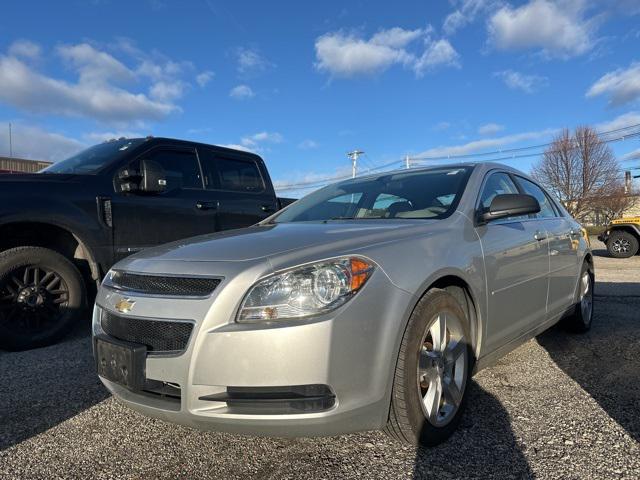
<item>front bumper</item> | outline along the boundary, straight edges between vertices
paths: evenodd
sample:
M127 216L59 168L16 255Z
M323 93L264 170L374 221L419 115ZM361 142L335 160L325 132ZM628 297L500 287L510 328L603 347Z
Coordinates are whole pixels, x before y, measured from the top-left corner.
M174 299L125 296L136 302L137 315L151 319L193 320L195 325L186 350L181 355L148 355L146 359L146 379L157 385L166 385L169 395L151 391L133 391L102 378L102 382L118 399L141 413L168 421L198 428L256 435L285 436L306 436L331 435L383 427L387 420L393 374L404 323L410 312L411 295L393 285L379 269L360 292L346 304L330 314L302 320L247 324L233 322L240 297L232 294L234 286L222 287L209 299ZM113 306L123 294L101 287L94 312L94 334L101 334L100 319L102 309L114 313ZM228 401L239 391L252 402ZM291 399L289 394L272 394L276 391L301 393L301 398ZM271 398L269 402L259 401L265 394Z

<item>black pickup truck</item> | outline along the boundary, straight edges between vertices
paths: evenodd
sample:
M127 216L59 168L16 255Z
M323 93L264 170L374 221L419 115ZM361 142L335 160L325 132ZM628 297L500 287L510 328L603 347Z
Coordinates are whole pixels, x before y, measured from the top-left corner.
M123 257L147 247L201 234L249 226L272 214L291 200L277 198L263 159L254 154L215 146L172 139L150 137L109 141L92 147L66 160L54 164L37 174L0 174L0 349L19 350L51 344L65 335L86 312L97 284L112 265Z

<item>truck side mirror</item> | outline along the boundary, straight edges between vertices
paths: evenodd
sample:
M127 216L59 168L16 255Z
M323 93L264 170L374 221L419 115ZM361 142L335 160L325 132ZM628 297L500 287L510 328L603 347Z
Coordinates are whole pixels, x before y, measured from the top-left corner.
M141 174L142 178L140 184L140 190L147 193L161 193L165 191L167 186L166 172L160 164L152 160L144 159L141 162Z

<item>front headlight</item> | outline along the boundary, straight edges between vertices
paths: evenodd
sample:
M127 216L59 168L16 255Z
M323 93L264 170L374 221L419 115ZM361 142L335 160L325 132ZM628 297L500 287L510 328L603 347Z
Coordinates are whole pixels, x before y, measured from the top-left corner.
M245 296L236 320L242 322L263 321L300 318L327 312L339 307L349 300L361 289L373 272L374 267L370 262L358 257L344 257L300 266L265 278L257 282Z

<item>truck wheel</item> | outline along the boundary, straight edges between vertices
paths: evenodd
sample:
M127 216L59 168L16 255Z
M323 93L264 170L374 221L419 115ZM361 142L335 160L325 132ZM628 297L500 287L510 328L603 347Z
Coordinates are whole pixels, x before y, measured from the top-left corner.
M49 249L37 247L18 247L0 253L0 348L8 350L21 350L45 346L54 343L65 335L74 325L85 309L86 303L86 294L84 282L80 273L73 263L60 254Z
M423 296L412 313L401 344L394 377L389 417L385 432L400 442L413 445L434 446L446 440L453 432L460 421L466 402L466 389L471 373L473 357L470 345L469 321L463 309L454 296L444 290L432 289Z
M607 249L610 255L616 258L628 258L633 256L638 252L639 246L638 240L634 235L622 230L614 230L610 235L607 241Z

